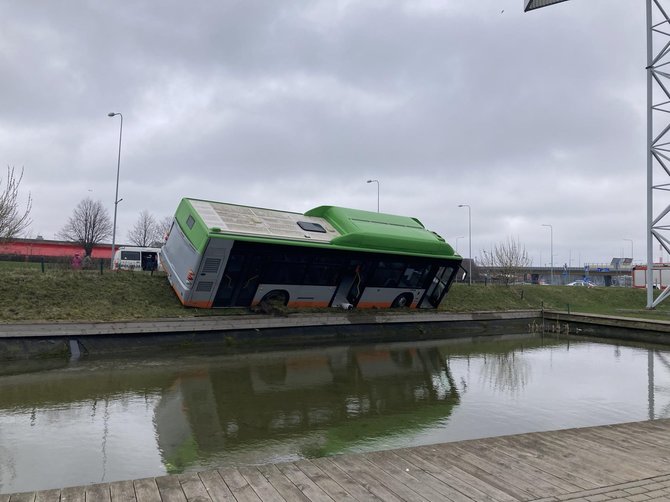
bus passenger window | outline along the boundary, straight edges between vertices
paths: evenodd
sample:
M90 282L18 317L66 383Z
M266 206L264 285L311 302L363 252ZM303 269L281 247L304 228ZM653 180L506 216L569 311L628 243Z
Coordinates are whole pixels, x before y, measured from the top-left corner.
M376 287L380 287L393 288L398 287L398 283L405 268L405 264L398 262L379 262L369 283L369 286Z
M309 285L328 286L333 286L337 285L339 277L338 270L332 266L322 265L314 265L314 264L307 267L304 283Z
M401 278L399 285L400 287L415 288L419 288L424 287L424 280L423 280L430 268L430 266L410 265L405 270Z

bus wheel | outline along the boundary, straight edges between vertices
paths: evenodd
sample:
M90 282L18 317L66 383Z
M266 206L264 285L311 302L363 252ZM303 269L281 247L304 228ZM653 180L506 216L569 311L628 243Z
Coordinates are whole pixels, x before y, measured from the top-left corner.
M405 293L400 295L395 299L391 305L392 308L405 308L409 307L412 303L414 298L412 294L408 293Z
M273 290L268 293L263 297L259 303L262 305L270 307L285 306L287 305L289 299L289 295L286 291L278 290Z

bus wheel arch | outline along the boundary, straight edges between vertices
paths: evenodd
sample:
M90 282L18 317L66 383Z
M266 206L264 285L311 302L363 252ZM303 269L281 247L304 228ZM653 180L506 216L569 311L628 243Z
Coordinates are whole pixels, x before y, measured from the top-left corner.
M414 300L414 295L410 293L404 293L397 296L391 304L391 308L409 308L412 304Z
M277 290L272 290L263 296L259 303L260 305L273 306L287 306L289 299L289 295L288 291L276 289Z

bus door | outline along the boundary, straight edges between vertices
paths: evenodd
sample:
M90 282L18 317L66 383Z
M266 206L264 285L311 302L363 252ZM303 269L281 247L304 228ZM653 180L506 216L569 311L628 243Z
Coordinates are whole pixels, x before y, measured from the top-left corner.
M260 281L260 273L262 260L260 256L249 255L233 252L229 259L213 304L214 307L224 307L249 306L255 294Z
M232 306L250 306L260 283L260 277L263 260L261 256L255 255L247 255L246 262L237 287L236 289Z
M418 308L437 308L447 291L455 269L451 266L439 266L438 269L421 302Z
M332 302L332 306L338 307L344 304L348 304L355 306L363 293L366 275L369 267L366 263L357 260L351 262L349 266L343 272L337 289Z

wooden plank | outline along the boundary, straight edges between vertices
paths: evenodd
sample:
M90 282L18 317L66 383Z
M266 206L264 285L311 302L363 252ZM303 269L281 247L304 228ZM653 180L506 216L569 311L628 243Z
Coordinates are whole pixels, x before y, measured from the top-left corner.
M651 420L653 421L634 422L623 424L618 424L601 427L598 428L616 430L623 433L637 435L651 435L658 440L660 444L670 441L670 423L665 420Z
M284 502L285 500L261 472L255 467L239 467L238 470L251 486L261 500L265 502Z
M0 494L0 502L9 502L10 500L10 494Z
M583 462L580 458L576 456L574 451L563 444L551 441L540 433L533 433L514 438L514 442L519 448L523 447L530 451L536 452L541 455L545 461L555 463L554 472L559 473L563 476L567 476L574 475L591 482L596 486L601 486L613 483L611 474L604 473L597 464Z
M80 486L81 487L73 487L63 488L61 491L61 502L85 502L85 488Z
M461 454L450 444L450 448L446 448L445 445L434 445L431 449L432 458L438 457L444 463L461 471L467 472L473 478L481 480L486 485L491 486L504 493L513 500L534 498L531 494L512 483L507 479L501 479L500 474L493 469L486 470L486 465L482 466L482 462L470 455L469 457L471 461L461 458ZM419 448L418 454L427 454L425 448ZM495 472L489 472L491 470Z
M578 485L558 476L535 467L526 459L520 459L512 453L508 455L502 447L503 443L496 438L473 442L467 445L467 450L497 466L507 472L512 472L541 491L545 496L549 496L577 491L581 488Z
M441 494L442 497L453 502L469 502L473 500L469 495L455 489L451 485L427 472L411 459L403 456L399 454L398 450L387 452L386 461L391 462L397 468L410 474L419 482L431 487L434 490ZM486 499L486 497L481 498Z
M332 499L339 502L354 502L357 500L349 494L344 488L326 474L318 467L308 460L301 460L294 463L302 472Z
M165 476L154 478L161 497L162 502L186 502L186 497L176 476Z
M290 501L298 501L307 502L309 499L282 473L278 469L275 465L262 465L257 467L259 471L272 485L285 500Z
M551 496L565 493L565 491L553 484L539 477L537 472L531 473L518 469L513 463L509 457L504 457L489 449L478 446L476 442L466 445L462 445L450 450L450 452L488 472L499 477L507 482L516 486L520 489L538 498L545 496Z
M385 501L420 500L426 500L410 490L410 498L406 498L396 492L396 488L402 492L401 488L389 486L386 482L381 482L377 477L370 475L370 467L353 461L353 456L341 456L333 457L333 463L338 467L360 483L369 491Z
M277 468L311 501L316 502L331 502L334 500L317 485L302 471L292 463L284 463L280 464L277 464Z
M660 432L654 428L632 425L628 427L607 426L589 429L585 432L599 433L614 438L625 438L632 443L636 443L643 447L657 448L670 441L667 434Z
M630 476L626 476L621 474L618 469L613 469L612 466L602 462L602 457L582 448L583 444L576 447L566 438L558 437L544 433L541 437L543 443L550 445L556 450L560 452L561 460L570 459L578 471L580 468L589 469L590 475L599 475L603 485L614 484L626 482L631 480Z
M399 456L411 462L418 467L444 483L458 492L476 501L487 502L513 502L519 500L495 486L459 468L446 462L436 454L436 448L427 447L421 450L410 448L393 451ZM457 493L453 493L450 498L458 498Z
M116 482L110 483L111 502L136 502L137 500L135 489L132 481L120 481Z
M256 493L246 479L241 475L237 469L233 468L226 468L224 469L219 469L219 473L238 502L259 502L260 500Z
M188 502L213 502L203 483L197 474L198 473L186 473L178 475L179 482Z
M660 439L655 438L648 433L644 429L638 432L627 429L628 430L603 427L605 428L591 429L585 432L585 436L595 438L617 448L622 448L629 452L632 450L637 452L654 453L654 457L660 455L664 457L667 452L666 445L670 440Z
M221 477L218 471L214 470L210 470L197 473L210 496L212 500L224 502L235 502L235 498Z
M619 461L613 461L617 456L617 452L600 444L589 441L585 437L578 438L574 438L567 434L560 435L554 432L550 432L543 435L543 440L560 444L565 448L569 448L573 455L578 456L581 462L597 466L602 472L607 474L612 479L611 483L626 482L645 477L643 472L630 463L630 457L624 455L620 457Z
M34 502L34 501L36 497L36 493L34 492L20 492L22 493L12 494L9 500L13 502Z
M557 461L556 457L552 455L544 448L538 446L538 442L531 443L521 438L514 438L510 440L504 437L500 439L499 447L508 454L515 455L519 458L530 462L538 468L542 470L568 479L581 490L585 490L595 488L602 485L582 470L578 470L566 468L565 463Z
M434 489L430 483L422 482L412 475L413 470L408 467L401 468L394 464L391 455L385 452L375 452L371 453L367 453L362 457L371 464L375 468L377 473L385 472L393 479L416 493L427 500L433 502L441 502L445 500L445 495ZM391 486L392 489L401 496L405 496L399 493Z
M46 490L37 492L36 495L35 502L60 502L60 495L61 489L52 489L50 490ZM0 499L1 501L1 496Z
M316 458L309 461L322 471L326 475L340 486L341 486L350 494L358 500L373 501L383 502L383 499L377 497L357 481L336 466L330 458ZM302 463L300 467L302 471Z
M110 487L108 483L103 484L97 484L86 487L86 498L89 502L93 500L97 502L111 502L111 498Z
M601 431L592 430L580 435L580 439L603 445L614 451L619 455L630 458L633 453L636 458L635 467L648 473L648 477L666 473L667 471L660 462L669 461L670 457L668 454L666 445L651 446L647 443L640 443L633 440L630 433L619 436L613 431Z
M145 478L133 481L137 502L161 502L161 496L157 485L154 478Z

